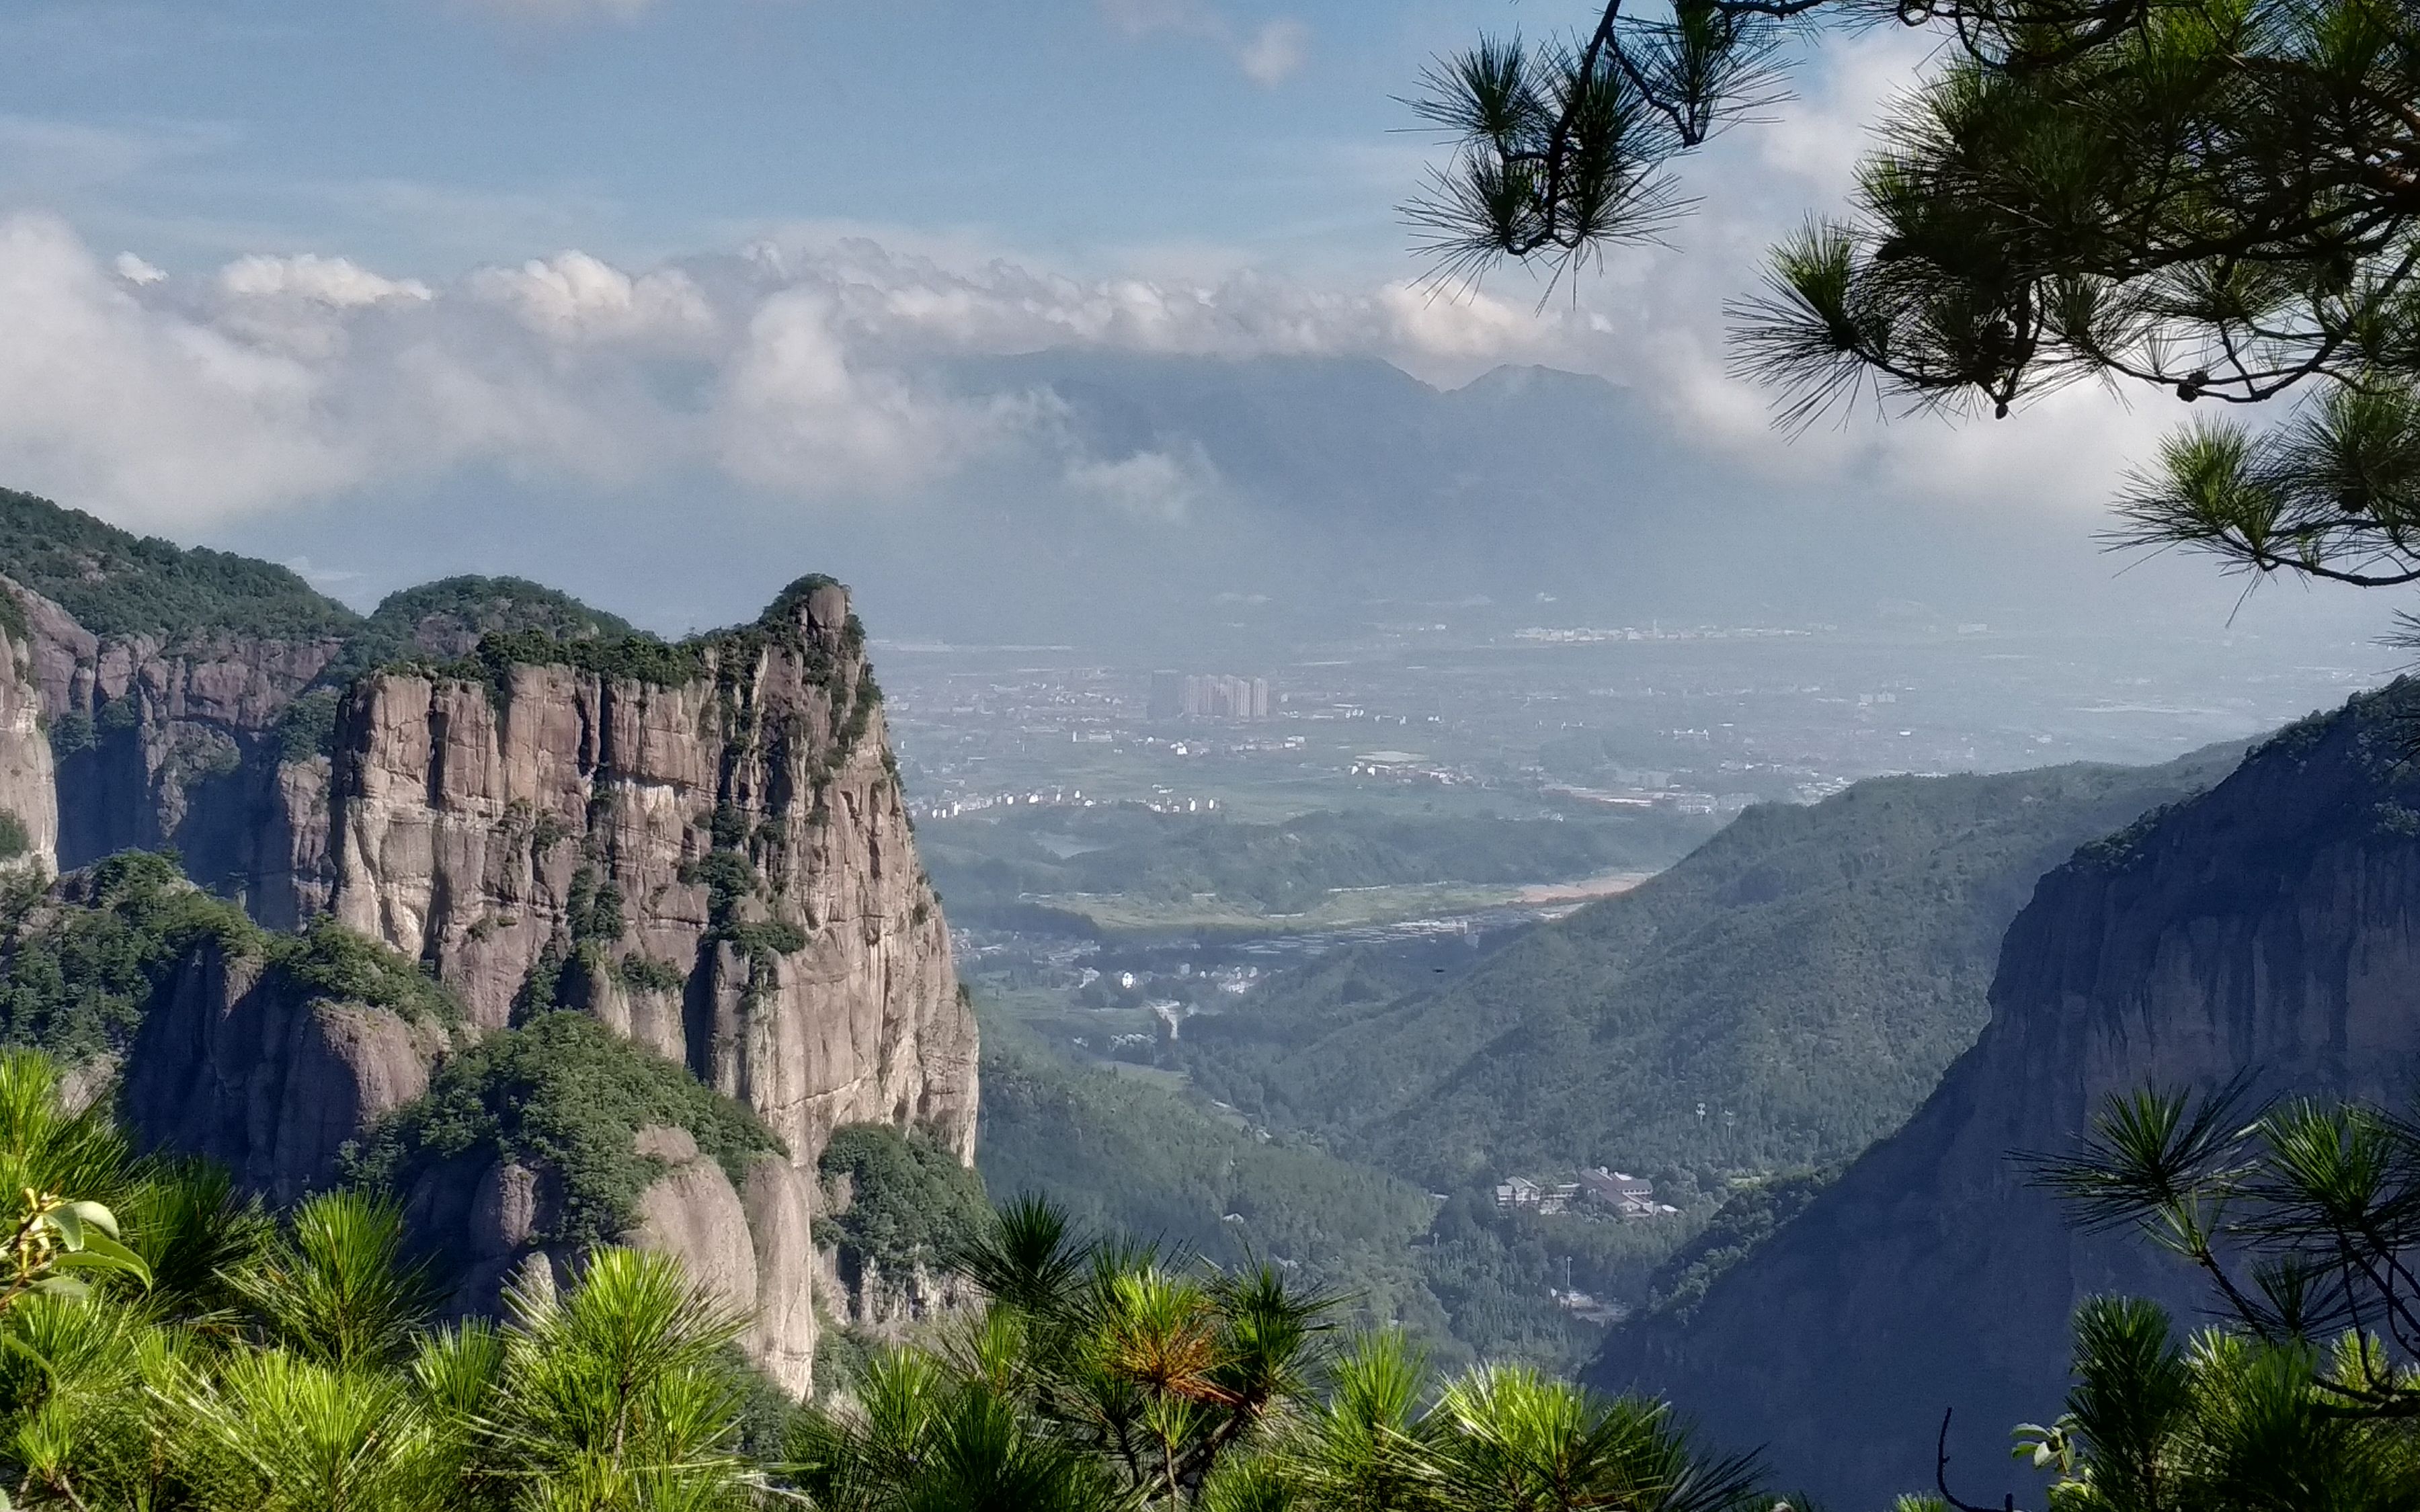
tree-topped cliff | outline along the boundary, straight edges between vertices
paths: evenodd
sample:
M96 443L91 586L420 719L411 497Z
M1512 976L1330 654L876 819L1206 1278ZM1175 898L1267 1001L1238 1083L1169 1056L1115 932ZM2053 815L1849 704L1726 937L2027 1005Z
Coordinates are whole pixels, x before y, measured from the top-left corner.
M638 632L620 617L593 609L566 594L523 579L458 576L390 594L369 616L365 628L390 634L431 655L453 657L470 654L483 636L537 634L557 639L627 639Z
M802 577L751 623L672 643L522 579L458 578L395 595L365 621L271 565L145 539L14 494L0 512L0 808L24 797L22 851L50 845L32 796L56 797L59 860L73 868L128 848L178 847L208 897L155 857L113 858L45 893L24 873L0 924L0 1031L123 1072L136 1120L154 1140L220 1159L247 1185L283 1202L346 1179L394 1185L464 1306L491 1307L504 1281L535 1265L564 1271L583 1243L616 1234L679 1256L729 1303L752 1314L750 1351L777 1381L803 1390L815 1344L811 1224L818 1160L831 1129L849 1122L906 1129L962 1164L972 1154L976 1051L935 895L916 858L864 641L844 585Z

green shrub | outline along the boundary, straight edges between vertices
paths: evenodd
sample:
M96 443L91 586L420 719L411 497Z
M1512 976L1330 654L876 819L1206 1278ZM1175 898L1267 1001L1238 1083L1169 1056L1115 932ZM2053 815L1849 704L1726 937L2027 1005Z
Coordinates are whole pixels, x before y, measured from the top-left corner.
M351 633L362 622L351 610L314 591L300 576L282 566L235 554L202 548L186 549L158 537L140 537L31 495L0 488L0 557L12 579L59 604L85 628L101 636L152 634L173 642L211 633L334 638Z
M738 925L732 931L732 938L752 960L768 956L788 955L804 949L808 942L807 934L797 926L784 920L776 919Z
M402 641L411 640L428 621L450 622L450 627L474 637L484 633L535 633L566 639L622 639L638 633L626 620L592 608L557 590L523 579L457 576L390 594L369 616L369 625Z
M429 1018L451 1026L464 1022L465 1014L457 997L427 970L381 944L341 926L328 916L321 916L298 933L268 936L265 949L271 966L301 988L305 997L357 1002L391 1011L407 1018Z
M633 992L670 995L681 993L686 986L687 975L673 964L633 952L621 958L616 968L625 987Z
M921 1133L905 1134L885 1124L854 1124L836 1128L819 1161L819 1172L829 1186L845 1176L851 1196L846 1211L820 1213L815 1221L817 1239L890 1271L920 1263L938 1270L959 1249L987 1230L991 1214L982 1178Z
M126 851L66 878L53 893L29 892L13 898L0 925L0 1041L40 1048L72 1063L128 1048L157 987L171 977L189 949L209 935L241 950L259 948L262 936L236 906L192 887L169 856Z
M61 761L80 752L93 748L97 743L95 724L89 716L80 711L70 710L56 717L50 722L49 738L54 759Z
M32 848L31 837L21 816L11 810L0 809L0 861L13 860L27 855Z
M708 892L708 912L711 938L734 938L740 924L737 912L743 900L754 891L757 884L756 871L744 855L735 851L718 850L682 866L677 878L685 885L705 887Z
M540 630L492 632L483 636L471 658L498 687L516 665L560 665L583 672L666 687L679 687L703 675L703 663L696 646L687 642L675 644L641 632L618 637L563 639Z
M663 1161L633 1152L636 1132L652 1124L682 1128L739 1184L751 1161L783 1147L748 1109L703 1086L682 1067L650 1055L578 1012L550 1012L458 1051L441 1066L427 1094L381 1121L346 1162L349 1181L400 1192L433 1165L473 1154L514 1160L554 1172L563 1186L559 1226L540 1238L581 1246L607 1243L632 1226L640 1195L666 1169Z
M574 873L566 904L566 924L574 947L588 943L610 944L619 939L625 932L624 899L618 886L609 880L598 882L595 869L584 866Z
M333 756L341 695L333 689L315 689L297 697L280 715L276 727L281 763L302 763L318 756Z

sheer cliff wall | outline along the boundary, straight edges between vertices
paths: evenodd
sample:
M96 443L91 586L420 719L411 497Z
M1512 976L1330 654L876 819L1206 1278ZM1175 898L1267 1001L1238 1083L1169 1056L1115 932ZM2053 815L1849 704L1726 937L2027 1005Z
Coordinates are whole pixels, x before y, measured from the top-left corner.
M1954 1408L1952 1487L1970 1502L2039 1489L2008 1467L2007 1431L2019 1421L2049 1421L2061 1411L2073 1306L2099 1291L2153 1295L2193 1327L2206 1300L2183 1266L2132 1236L2079 1236L2010 1156L2071 1149L2106 1096L2149 1084L2214 1086L2249 1072L2258 1089L2406 1099L2420 1070L2420 780L2409 760L2420 734L2420 686L2405 682L2283 732L2216 787L2092 845L2045 877L2005 937L1987 1029L1903 1129L1874 1146L1806 1211L1717 1282L1685 1327L1652 1319L1616 1333L1590 1374L1599 1385L1664 1391L1726 1445L1766 1445L1781 1478L1843 1505L1886 1504L1895 1492L1930 1490L1943 1412Z

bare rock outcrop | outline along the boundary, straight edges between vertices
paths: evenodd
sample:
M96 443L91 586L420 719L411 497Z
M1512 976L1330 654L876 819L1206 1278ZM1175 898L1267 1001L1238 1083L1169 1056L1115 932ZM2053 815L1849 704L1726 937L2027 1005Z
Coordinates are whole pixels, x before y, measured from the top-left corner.
M985 1301L982 1290L967 1278L939 1265L919 1262L888 1268L844 1247L825 1246L815 1250L817 1289L834 1321L881 1339L898 1341L908 1337L916 1325L977 1310Z
M57 871L58 812L55 774L35 668L35 641L21 615L13 625L0 615L0 824L12 819L15 826L0 852L0 866L38 866L47 873Z
M2190 1326L2206 1299L2185 1266L2130 1235L2080 1235L2010 1156L2071 1149L2106 1096L2149 1084L2214 1086L2249 1073L2259 1090L2404 1100L2420 1070L2420 779L2407 763L2420 685L2405 681L2291 728L2252 752L2227 780L2080 852L2043 880L2005 937L1987 1029L1900 1132L1874 1146L1808 1208L1714 1285L1685 1327L1650 1319L1616 1333L1591 1374L1600 1386L1667 1392L1720 1443L1766 1447L1780 1476L1842 1505L1875 1504L1932 1485L1935 1434L1953 1407L1953 1481L1999 1489L2010 1426L2055 1417L2066 1383L2071 1310L2090 1294L2114 1291L2159 1298Z
M551 1008L571 1008L754 1113L783 1150L743 1164L653 1149L662 1173L638 1198L628 1236L682 1257L700 1279L753 1317L750 1351L781 1382L803 1392L814 1351L814 1162L833 1127L858 1121L914 1128L967 1162L974 1140L976 1043L935 895L917 861L859 625L840 584L802 579L752 625L670 646L532 584L458 579L402 596L426 609L358 622L325 601L298 620L310 633L95 634L58 603L0 577L0 804L26 826L29 849L71 868L121 849L175 847L192 878L276 931L330 918L435 976L452 995L451 1016L331 995L280 965L277 944L230 937L192 952L152 1003L122 1072L128 1109L152 1142L224 1160L246 1185L285 1203L338 1180L340 1149L426 1092L451 1055ZM576 1262L559 1173L492 1150L417 1173L407 1203L417 1231L450 1258L466 1305L489 1309L509 1280L561 1273ZM101 547L83 581L139 583L166 546L129 539ZM245 624L231 599L174 623Z
M120 849L175 847L197 882L244 900L256 918L273 927L291 927L325 898L318 851L298 851L290 836L318 828L325 791L295 790L286 779L287 747L279 726L296 699L335 661L344 643L332 636L284 638L218 632L177 640L154 635L100 636L86 629L58 604L2 578L0 586L28 625L31 671L55 765L57 861L71 869Z
M423 1095L433 1066L450 1042L449 1027L435 1015L354 1001L319 990L256 949L210 939L197 947L154 999L127 1060L123 1101L128 1116L149 1143L220 1161L246 1186L283 1205L335 1183L341 1149L379 1119Z
M641 1197L632 1238L682 1257L699 1278L753 1317L750 1352L780 1382L805 1390L815 1338L813 1223L815 1163L833 1127L864 1121L915 1129L969 1161L974 1135L976 1043L935 895L917 860L859 627L839 584L805 579L751 626L685 644L546 642L483 651L484 675L433 670L379 671L355 683L340 714L330 780L330 909L342 923L425 964L458 995L475 1029L495 1030L549 1007L572 1007L750 1109L783 1145L787 1158L757 1160L740 1182L693 1150L643 1149L668 1168ZM509 1235L466 1231L465 1242L488 1257L476 1287L501 1286L527 1258ZM421 1200L440 1232L467 1203L433 1192Z
M914 850L859 630L839 585L810 579L785 594L755 625L623 666L567 655L563 663L503 662L484 681L433 673L378 672L357 683L342 712L333 779L333 911L342 922L434 967L482 1027L500 1026L536 1005L576 1005L755 1111L809 1171L833 1126L857 1120L917 1126L970 1157L974 1117L974 1030L952 973L945 926Z
M711 1297L748 1322L741 1345L773 1381L801 1397L810 1391L818 1324L814 1286L811 1190L783 1155L768 1152L746 1163L738 1180L684 1128L645 1124L631 1136L631 1150L659 1170L638 1193L617 1242L674 1257ZM402 1193L408 1220L459 1314L491 1314L502 1308L505 1289L539 1279L566 1284L579 1271L580 1245L566 1241L568 1193L563 1172L482 1146L420 1169Z

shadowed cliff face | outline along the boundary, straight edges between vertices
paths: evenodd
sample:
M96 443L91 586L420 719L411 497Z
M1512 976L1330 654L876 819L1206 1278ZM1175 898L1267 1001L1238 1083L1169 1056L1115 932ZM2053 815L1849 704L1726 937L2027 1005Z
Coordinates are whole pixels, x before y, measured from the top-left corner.
M278 724L295 699L336 659L343 643L333 638L285 639L221 634L173 641L150 635L97 637L54 602L4 579L0 581L30 625L30 669L55 760L58 863L70 871L123 849L177 849L189 873L211 888L242 897L255 917L271 927L292 927L325 901L312 863L325 796L324 778L310 760L289 763Z
M0 814L13 818L21 832L8 836L14 855L0 857L0 866L35 864L51 872L57 869L58 812L54 767L40 704L40 689L36 674L36 650L29 625L0 621Z
M2083 1297L2110 1289L2155 1295L2192 1319L2201 1293L2182 1268L2133 1238L2073 1236L2054 1202L2024 1184L2010 1153L2068 1149L2106 1095L2145 1084L2212 1084L2249 1071L2262 1091L2304 1090L2401 1099L2420 1068L2420 779L2401 761L2420 733L2420 686L2403 683L2285 731L2215 788L2091 846L2045 878L2005 938L1988 1028L1904 1129L1872 1149L1805 1212L1716 1284L1685 1331L1651 1319L1617 1334L1590 1374L1601 1385L1664 1390L1726 1444L1766 1444L1779 1476L1843 1505L1887 1504L1890 1494L1932 1487L1934 1441L1945 1409L1956 1408L1952 1488L1969 1502L2036 1491L2031 1473L2009 1468L2007 1430L2018 1421L2055 1417L2065 1387L2069 1315Z

